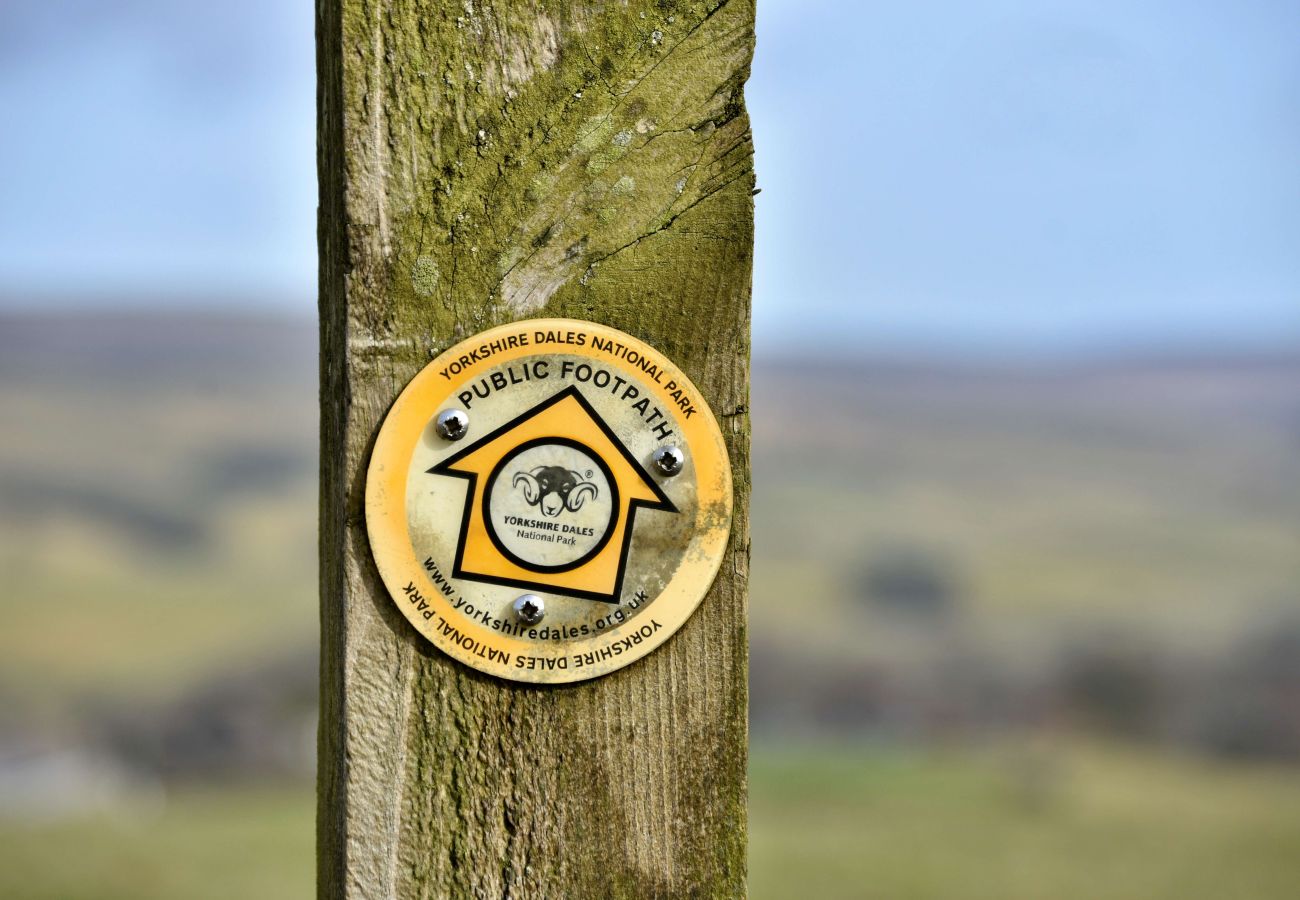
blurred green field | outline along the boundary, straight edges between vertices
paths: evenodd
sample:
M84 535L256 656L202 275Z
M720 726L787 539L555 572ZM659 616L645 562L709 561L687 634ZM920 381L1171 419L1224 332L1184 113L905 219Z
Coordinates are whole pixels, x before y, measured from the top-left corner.
M751 895L754 900L807 897L823 900L963 898L967 900L1081 900L1101 897L1140 900L1214 900L1294 897L1300 884L1300 781L1287 769L1225 767L1088 744L1056 744L1018 750L865 754L858 748L815 751L758 750L751 766Z
M973 900L1081 900L1102 897L1141 900L1264 900L1294 897L1300 881L1300 783L1290 771L1266 767L1226 767L1095 745L1070 744L998 751L904 753L839 746L755 749L751 773L751 897L757 900L814 897L823 900L966 898ZM160 810L39 826L0 825L0 895L10 900L171 900L175 898L307 898L313 894L313 800L309 789L247 788L178 791Z
M46 826L0 823L0 897L16 900L227 900L231 898L287 899L312 897L314 880L314 800L309 786L290 788L204 788L177 792L160 808L151 807L75 820L65 819Z

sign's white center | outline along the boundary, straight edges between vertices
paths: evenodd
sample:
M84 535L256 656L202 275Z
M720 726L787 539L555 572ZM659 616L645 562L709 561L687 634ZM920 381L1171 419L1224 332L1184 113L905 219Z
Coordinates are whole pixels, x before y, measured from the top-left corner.
M617 487L606 463L589 448L577 442L560 439L545 439L524 444L505 456L490 475L483 498L484 518L490 538L500 551L518 565L540 572L557 572L576 567L597 554L610 539L619 507Z

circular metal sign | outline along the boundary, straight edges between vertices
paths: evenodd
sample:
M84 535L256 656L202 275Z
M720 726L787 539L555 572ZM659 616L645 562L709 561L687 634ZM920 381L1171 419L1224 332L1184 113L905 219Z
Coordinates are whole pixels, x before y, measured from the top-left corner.
M476 669L513 680L542 683L572 682L603 675L637 660L667 640L692 613L713 581L723 557L731 524L732 488L729 461L718 424L695 387L664 355L625 333L587 321L530 320L489 330L457 345L430 363L403 391L384 420L372 455L366 487L366 515L372 551L385 584L406 618L441 650Z

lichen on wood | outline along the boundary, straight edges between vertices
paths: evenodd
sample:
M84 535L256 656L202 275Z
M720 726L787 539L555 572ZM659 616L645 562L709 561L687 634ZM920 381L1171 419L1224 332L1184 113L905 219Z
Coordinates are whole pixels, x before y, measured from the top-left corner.
M751 137L742 94L753 48L753 3L640 0L594 2L318 0L322 439L321 542L322 675L318 884L320 897L588 898L735 897L744 895L749 446L748 377L753 174ZM627 331L665 351L693 379L723 423L735 472L736 499L729 561L695 615L667 645L636 664L590 683L542 689L480 675L438 653L409 627L388 597L369 557L362 505L368 451L386 408L423 363L464 337L495 324L540 315L591 319Z

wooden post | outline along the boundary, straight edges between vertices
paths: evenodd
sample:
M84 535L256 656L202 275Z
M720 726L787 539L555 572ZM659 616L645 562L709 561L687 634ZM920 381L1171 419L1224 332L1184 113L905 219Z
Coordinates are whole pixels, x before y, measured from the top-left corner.
M753 49L753 1L628 0L588 3L529 0L318 0L321 389L320 529L322 681L319 755L318 886L321 898L570 898L739 897L745 894L746 846L749 297L752 250L752 143L742 93ZM629 667L590 682L548 687L521 685L482 675L437 652L403 619L378 577L368 546L363 505L367 459L381 418L401 389L436 353L489 326L541 315L593 320L627 331L667 353L700 388L724 428L735 475L735 511L728 560L697 612L665 646Z

